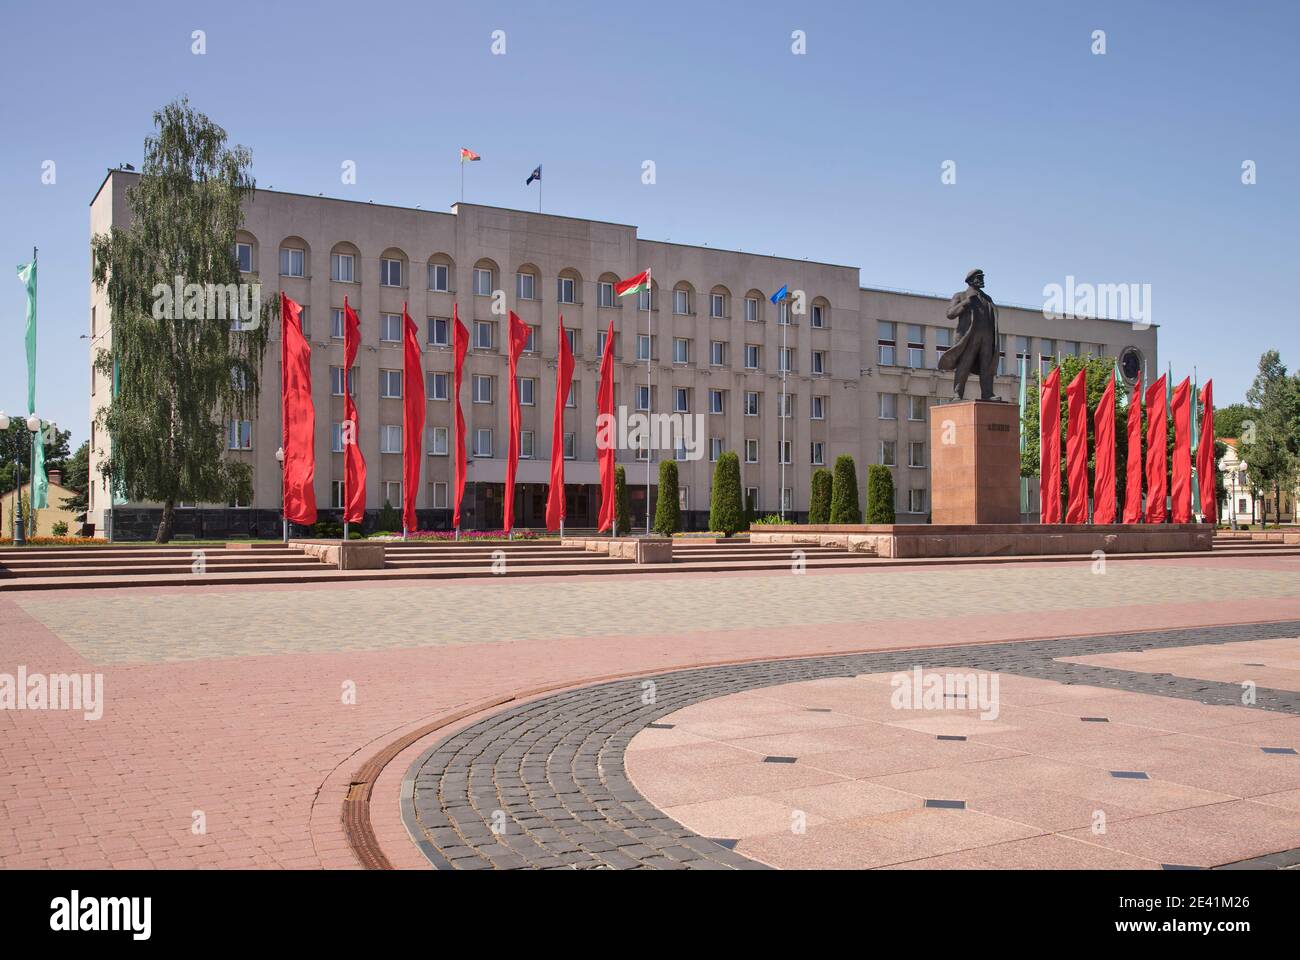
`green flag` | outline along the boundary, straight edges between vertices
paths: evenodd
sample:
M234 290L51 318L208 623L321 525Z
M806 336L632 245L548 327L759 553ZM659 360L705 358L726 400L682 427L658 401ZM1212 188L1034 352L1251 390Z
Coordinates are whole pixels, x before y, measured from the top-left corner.
M1121 407L1127 407L1128 401L1128 392L1124 378L1116 360L1114 365L1113 376L1117 401Z
M37 262L34 254L32 261L17 268L18 277L26 288L27 296L26 329L25 337L28 373L28 414L35 413L36 357L37 276Z
M1019 445L1022 456L1026 445L1025 420L1027 401L1027 368L1028 356L1021 356L1019 395L1019 406L1020 428ZM1029 498L1028 479L1022 476L1020 480L1020 512L1024 514L1029 512Z
M30 510L44 509L48 507L48 478L46 473L44 449L47 429L54 433L49 424L42 422L40 430L32 434L32 478L30 494Z

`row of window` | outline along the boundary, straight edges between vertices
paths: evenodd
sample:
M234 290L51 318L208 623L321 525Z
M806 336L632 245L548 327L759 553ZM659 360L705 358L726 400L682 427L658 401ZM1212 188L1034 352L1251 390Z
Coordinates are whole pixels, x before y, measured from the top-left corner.
M901 325L894 322L878 321L878 363L882 366L904 366L914 369L925 369L925 326L918 324ZM1095 357L1104 355L1104 346L1097 344L1040 338L1040 366L1043 376L1047 374L1058 356ZM998 375L1018 375L1022 359L1027 365L1032 364L1031 345L1032 337L1015 335L1015 365L1008 370L1007 359L1008 334L999 334L999 352ZM937 369L940 358L953 344L954 329L945 327L935 327L935 352L932 366ZM901 352L898 337L899 326L905 326L905 339Z
M304 249L285 246L280 249L280 276L305 278L306 253ZM357 283L356 254L332 253L330 275L332 282ZM405 260L383 257L379 261L381 286L406 287ZM428 291L450 293L450 263L429 262L427 266L426 284ZM571 275L562 274L556 278L556 301L561 304L577 304L582 282L575 272ZM492 296L497 288L495 270L489 267L475 267L472 276L473 293L477 296ZM687 316L694 315L693 290L688 284L680 284L672 290L673 314ZM538 275L522 270L516 274L516 297L521 300L538 300ZM729 319L730 295L716 290L708 295L709 317L717 319ZM601 307L616 307L615 283L611 280L601 280L596 283L597 305ZM253 272L253 244L238 241L235 248L235 258L241 272ZM814 302L811 307L810 326L821 329L828 326L829 306L822 302ZM763 298L747 295L744 299L744 318L750 322L760 322ZM641 312L656 308L652 289L639 293L638 308ZM778 324L790 324L789 301L782 301L778 306Z

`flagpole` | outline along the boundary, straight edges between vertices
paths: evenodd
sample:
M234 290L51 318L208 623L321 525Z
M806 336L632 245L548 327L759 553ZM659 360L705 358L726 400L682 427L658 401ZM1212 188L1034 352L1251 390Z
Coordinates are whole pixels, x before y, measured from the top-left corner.
M647 317L648 342L647 357L647 380L648 422L653 424L653 398L652 375L653 341L652 329L653 317L653 286L652 269L647 269L647 288L649 295ZM646 447L647 456L646 467L646 536L650 535L650 498L652 450L652 445L647 434Z
M785 322L782 327L781 375L780 432L779 464L780 468L779 515L784 521L785 513L784 505L785 473L786 463L785 459L786 423L788 416L787 403L788 347L788 327L791 319L788 307L785 314ZM781 321L781 304L787 303L788 295L778 305L778 320ZM757 511L757 502L754 507Z

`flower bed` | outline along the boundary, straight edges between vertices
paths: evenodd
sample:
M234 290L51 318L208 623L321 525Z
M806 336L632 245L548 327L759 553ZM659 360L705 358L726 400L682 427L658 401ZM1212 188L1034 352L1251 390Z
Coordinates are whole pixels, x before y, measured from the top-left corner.
M505 541L511 538L503 529L494 531L461 531L459 541ZM457 538L454 531L416 531L408 533L406 541L455 541ZM532 530L516 530L513 535L513 540L532 540L539 539L538 533ZM371 536L370 540L381 540L402 541L401 534Z
M108 541L103 538L93 538L73 536L38 536L26 538L26 544L30 546L69 546L92 545L107 545ZM11 537L2 537L0 541L0 546L13 546L13 541Z

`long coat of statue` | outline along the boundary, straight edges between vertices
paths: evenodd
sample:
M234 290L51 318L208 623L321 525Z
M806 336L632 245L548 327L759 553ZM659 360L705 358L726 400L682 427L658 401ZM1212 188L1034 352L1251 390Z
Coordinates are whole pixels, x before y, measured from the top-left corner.
M968 287L953 296L946 315L948 319L957 319L956 342L939 358L938 369L954 371L954 396L963 399L966 382L972 371L979 377L981 388L981 400L994 400L994 381L998 360L998 333L996 305L982 289L983 275L973 272L968 278Z

